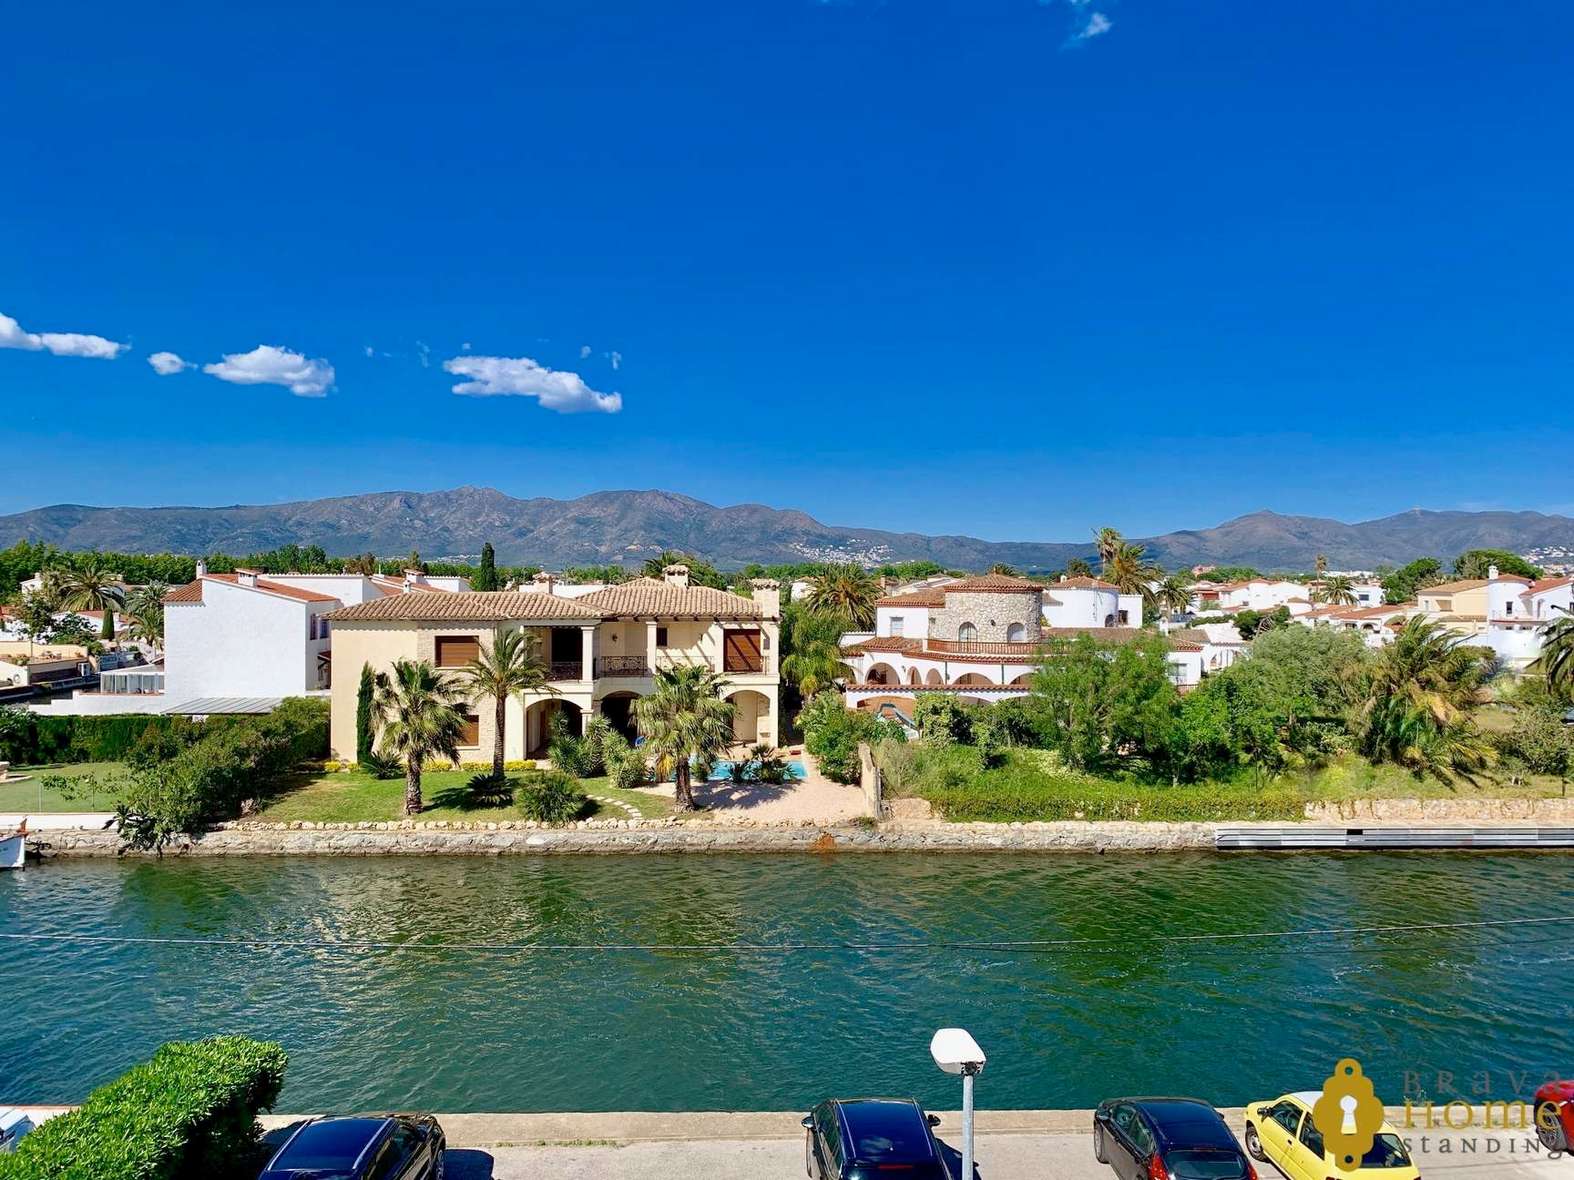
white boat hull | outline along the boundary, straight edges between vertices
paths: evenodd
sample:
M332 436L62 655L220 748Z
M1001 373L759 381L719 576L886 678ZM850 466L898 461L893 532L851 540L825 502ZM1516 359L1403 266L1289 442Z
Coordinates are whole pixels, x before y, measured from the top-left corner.
M25 836L19 834L0 837L0 870L13 869L22 869L25 864Z

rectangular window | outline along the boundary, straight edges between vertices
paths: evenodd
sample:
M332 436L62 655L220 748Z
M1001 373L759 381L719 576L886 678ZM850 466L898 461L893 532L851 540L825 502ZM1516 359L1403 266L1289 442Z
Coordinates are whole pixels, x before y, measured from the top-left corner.
M903 637L905 620L903 616L898 615L891 618L889 624L891 637Z
M1118 611L1118 625L1124 627L1129 625L1129 612L1123 609Z
M458 745L462 747L478 747L480 743L479 730L479 715L472 713L462 714L462 730Z
M479 642L474 636L438 636L435 642L436 666L443 668L454 668L463 667L479 656Z
M669 645L668 632L668 627L658 625L656 629L656 646L663 649Z

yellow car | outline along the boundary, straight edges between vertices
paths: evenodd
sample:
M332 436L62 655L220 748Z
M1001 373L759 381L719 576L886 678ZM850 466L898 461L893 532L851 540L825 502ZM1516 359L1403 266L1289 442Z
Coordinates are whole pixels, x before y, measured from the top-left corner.
M1420 1175L1395 1127L1384 1121L1371 1150L1363 1157L1360 1167L1343 1173L1335 1165L1332 1154L1325 1152L1323 1138L1309 1113L1322 1094L1315 1091L1288 1094L1274 1100L1249 1104L1245 1112L1246 1120L1244 1142L1247 1152L1257 1160L1273 1163L1289 1180L1420 1180Z

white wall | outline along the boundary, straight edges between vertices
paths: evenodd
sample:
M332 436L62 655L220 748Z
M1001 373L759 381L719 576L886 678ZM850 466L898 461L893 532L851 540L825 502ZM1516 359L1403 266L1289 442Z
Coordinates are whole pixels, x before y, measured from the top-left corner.
M1052 584L1046 587L1042 611L1046 625L1054 627L1105 627L1107 617L1114 616L1118 623L1121 598L1117 591ZM1140 623L1140 605L1136 622Z
M929 608L921 606L904 607L888 606L878 606L877 611L876 633L881 637L888 637L899 633L902 637L923 639L928 635ZM893 624L893 620L901 620L899 631Z
M174 705L199 696L292 696L318 688L318 653L329 650L329 639L309 640L309 616L335 610L337 602L305 603L214 580L204 580L202 604L170 604L165 611L166 699Z

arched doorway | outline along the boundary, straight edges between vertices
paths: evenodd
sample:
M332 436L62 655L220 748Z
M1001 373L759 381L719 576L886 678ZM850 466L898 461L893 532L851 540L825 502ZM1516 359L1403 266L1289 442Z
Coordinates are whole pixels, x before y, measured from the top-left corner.
M944 683L942 675L938 669L931 668L927 671L924 684L931 686L940 686Z
M953 683L960 686L987 686L994 683L983 675L976 673L968 673L957 678Z
M908 683L915 686L921 684L920 674L917 667L913 667L909 669Z
M1033 673L1024 673L1011 680L1012 686L1031 686L1034 675Z
M1022 643L1026 642L1027 633L1025 625L1021 623L1013 623L1008 626L1006 636L1006 641L1012 643Z
M733 730L735 741L745 744L753 744L764 741L774 743L770 701L766 694L750 689L741 689L726 697L734 706Z
M569 734L579 736L583 734L583 715L579 706L571 702L559 699L550 699L529 705L525 715L525 749L529 758L545 758L552 736L554 723L561 717L561 723Z
M638 698L639 694L629 691L620 691L608 695L599 702L598 711L605 717L615 730L632 743L638 735L633 710L634 703Z
M867 682L876 684L899 685L902 681L894 668L887 664L879 663L872 665L867 674Z

